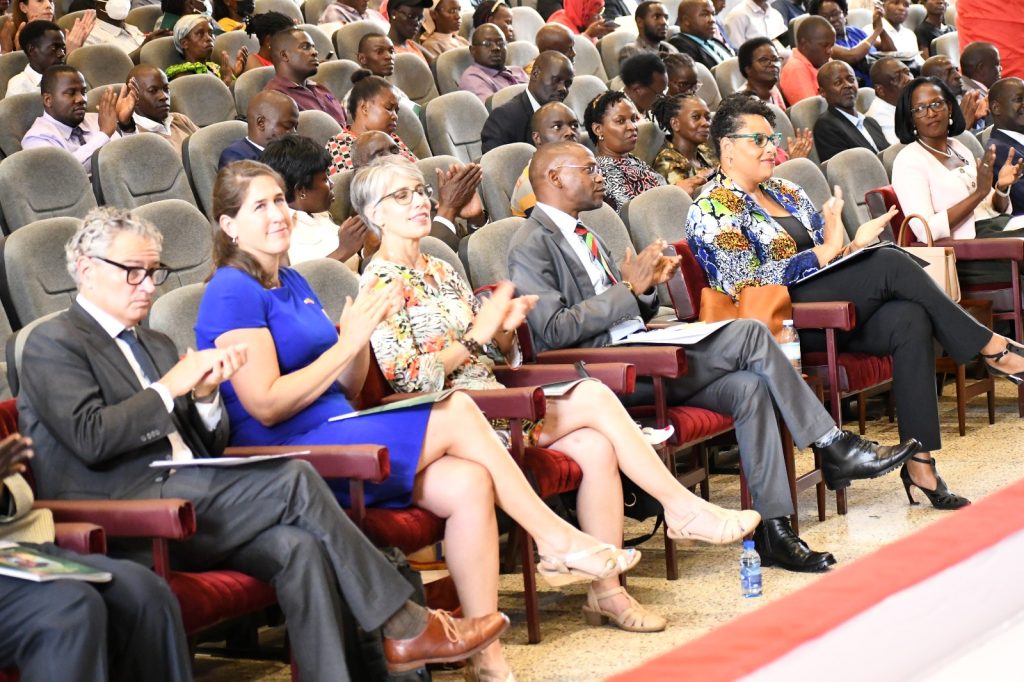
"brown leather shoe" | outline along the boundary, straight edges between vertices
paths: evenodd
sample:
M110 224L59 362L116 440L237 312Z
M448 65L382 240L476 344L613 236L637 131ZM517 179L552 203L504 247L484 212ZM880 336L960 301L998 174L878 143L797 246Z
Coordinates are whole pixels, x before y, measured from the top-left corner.
M497 612L482 617L455 619L446 611L428 609L428 621L425 630L414 638L398 640L384 638L383 646L389 669L395 673L414 669L430 663L443 663L460 661L476 654L501 636L511 624L505 614Z

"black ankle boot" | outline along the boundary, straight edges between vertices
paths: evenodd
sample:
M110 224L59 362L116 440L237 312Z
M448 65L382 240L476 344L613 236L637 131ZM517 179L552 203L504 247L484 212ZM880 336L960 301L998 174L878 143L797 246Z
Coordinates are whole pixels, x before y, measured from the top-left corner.
M754 533L755 548L760 556L762 566L778 566L784 569L797 572L824 572L837 562L831 553L812 551L794 532L787 516L763 520Z
M852 480L876 478L892 471L917 452L922 445L913 438L894 446L882 446L875 442L866 440L858 435L845 430L831 444L823 448L813 446L814 453L821 455L822 471L828 489L833 490L847 487Z

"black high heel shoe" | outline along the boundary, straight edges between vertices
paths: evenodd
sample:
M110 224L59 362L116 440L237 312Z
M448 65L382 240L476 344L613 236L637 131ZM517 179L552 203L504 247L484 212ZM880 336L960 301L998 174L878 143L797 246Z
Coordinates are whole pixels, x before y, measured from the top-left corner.
M1007 339L1007 345L1005 349L997 353L991 354L979 353L979 356L990 362L984 362L987 371L991 376L1005 378L1018 386L1024 384L1024 372L1010 373L1003 371L993 365L1011 352L1017 355L1024 356L1024 346L1021 346Z
M920 458L912 455L911 460L920 463L931 465L937 481L937 487L933 490L926 489L912 480L909 471L908 464L904 464L900 472L900 477L902 481L909 501L911 505L919 504L914 498L911 492L911 486L917 487L928 499L935 509L950 510L958 509L971 504L970 500L951 492L943 479L937 472L936 463L933 458Z

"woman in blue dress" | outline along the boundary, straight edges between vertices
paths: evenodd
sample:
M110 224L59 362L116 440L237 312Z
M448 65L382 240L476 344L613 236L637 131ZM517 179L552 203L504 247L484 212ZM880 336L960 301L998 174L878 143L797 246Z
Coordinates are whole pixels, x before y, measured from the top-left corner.
M380 414L330 422L331 417L353 411L348 401L362 386L369 363L369 337L378 324L399 310L403 304L397 283L380 288L369 280L354 301L347 301L337 332L308 283L295 270L278 266L290 243L291 217L280 176L264 164L246 161L231 164L220 171L214 189L214 273L203 296L195 328L200 348L247 345L248 361L221 389L231 423L232 444L287 445L376 443L388 446L392 473L384 483L367 486L367 503L390 507L420 506L446 519L447 560L466 616L496 611L498 559L495 543L485 539L496 537L495 502L535 538L541 558L538 571L553 585L602 579L630 569L639 561L639 552L604 545L560 519L538 498L486 419L469 397L457 392L442 402ZM490 306L488 314L500 316L508 325L523 321L530 301L512 300ZM493 548L482 557L480 547ZM345 505L343 490L335 490Z

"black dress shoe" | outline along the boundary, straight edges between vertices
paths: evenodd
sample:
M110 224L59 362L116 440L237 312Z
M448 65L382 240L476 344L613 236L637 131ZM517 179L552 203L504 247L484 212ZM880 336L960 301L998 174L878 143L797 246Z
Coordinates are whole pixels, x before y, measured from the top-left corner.
M755 548L760 557L762 566L778 566L784 569L797 572L823 572L836 563L836 559L829 552L818 552L810 550L807 544L794 533L788 517L764 519L754 532Z
M876 478L896 469L921 448L920 442L913 438L894 446L882 446L875 442L866 440L852 432L843 430L841 435L827 447L821 448L813 446L814 453L821 455L822 469L825 482L830 491L847 487L852 480Z

